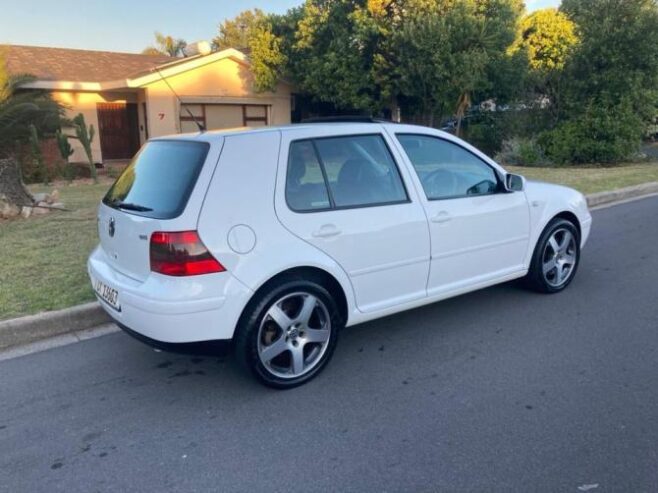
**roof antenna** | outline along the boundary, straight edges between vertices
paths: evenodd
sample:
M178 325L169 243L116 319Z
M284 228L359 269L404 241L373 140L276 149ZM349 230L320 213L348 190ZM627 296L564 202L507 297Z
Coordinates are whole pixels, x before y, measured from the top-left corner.
M175 91L168 81L162 74L157 66L153 67L162 80L172 92L178 101L181 108L185 107L186 111L201 133L205 132L205 128L196 118L193 114L188 107L183 104L180 97Z

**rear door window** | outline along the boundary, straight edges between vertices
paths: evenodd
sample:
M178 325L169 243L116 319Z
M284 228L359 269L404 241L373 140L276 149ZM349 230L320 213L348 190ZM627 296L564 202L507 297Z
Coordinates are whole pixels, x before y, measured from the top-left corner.
M286 187L286 198L292 210L307 211L395 204L409 201L394 159L381 135L358 135L352 136L321 138L292 142L290 151Z
M307 141L292 142L290 149L286 187L286 199L289 206L292 210L304 212L309 211L326 209L330 207L330 202L322 171L312 141Z
M125 212L160 219L169 219L179 216L184 209L197 180L200 171L208 153L209 143L178 140L172 141L153 141L146 144L119 177L103 199L103 204Z

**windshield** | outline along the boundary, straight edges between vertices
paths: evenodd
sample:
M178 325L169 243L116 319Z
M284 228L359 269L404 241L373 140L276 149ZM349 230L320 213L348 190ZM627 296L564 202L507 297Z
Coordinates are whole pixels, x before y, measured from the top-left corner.
M169 219L179 216L185 207L207 155L209 147L209 143L174 140L170 141L155 141L147 143L133 159L116 181L103 199L103 203L111 207L131 213L159 219Z

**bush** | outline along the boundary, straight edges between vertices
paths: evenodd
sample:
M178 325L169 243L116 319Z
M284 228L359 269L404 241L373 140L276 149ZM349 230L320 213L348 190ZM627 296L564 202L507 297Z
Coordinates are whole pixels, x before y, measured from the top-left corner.
M495 160L506 165L531 166L538 166L550 164L541 148L534 138L523 138L515 137L504 141L500 152L495 155Z
M598 105L571 119L561 123L554 129L541 134L539 141L549 158L558 163L595 163L608 164L622 161L637 153L640 146L644 125L641 118L628 106L622 105L612 108Z

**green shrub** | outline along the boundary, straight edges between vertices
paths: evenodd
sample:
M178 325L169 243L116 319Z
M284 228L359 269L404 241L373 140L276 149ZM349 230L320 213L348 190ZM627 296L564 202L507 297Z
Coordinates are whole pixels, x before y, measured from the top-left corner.
M515 137L504 141L500 152L495 155L495 160L506 165L529 166L541 166L550 164L543 151L535 139L530 138Z
M588 108L584 113L561 123L555 128L540 135L539 142L549 158L557 163L598 163L605 164L623 161L637 152L640 146L644 125L641 118L626 105L609 108L603 105Z

